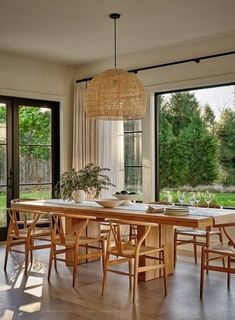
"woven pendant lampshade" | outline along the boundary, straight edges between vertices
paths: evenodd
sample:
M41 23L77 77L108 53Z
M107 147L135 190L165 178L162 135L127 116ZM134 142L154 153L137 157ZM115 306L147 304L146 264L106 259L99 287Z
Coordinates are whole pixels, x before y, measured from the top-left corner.
M85 111L88 118L103 120L134 120L143 118L144 114L145 114L147 101L145 90L139 79L133 74L121 69L116 69L116 19L121 16L118 14L111 14L110 18L114 19L115 23L115 69L108 70L94 77L89 83L85 93Z
M85 96L86 115L95 119L112 120L142 119L146 110L146 96L144 88L138 78L134 75L123 70L117 69L110 69L98 75L92 79L86 91Z

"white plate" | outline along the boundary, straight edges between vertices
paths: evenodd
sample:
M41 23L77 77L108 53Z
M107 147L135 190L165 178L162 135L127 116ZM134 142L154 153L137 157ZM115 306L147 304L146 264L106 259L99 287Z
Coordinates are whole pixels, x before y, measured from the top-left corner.
M189 213L189 209L186 207L169 207L165 209L165 214L168 215L179 215L181 216L190 214Z

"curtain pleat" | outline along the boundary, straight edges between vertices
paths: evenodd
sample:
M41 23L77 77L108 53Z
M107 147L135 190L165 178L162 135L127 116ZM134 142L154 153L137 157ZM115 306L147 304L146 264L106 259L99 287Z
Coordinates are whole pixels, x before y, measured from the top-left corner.
M75 170L79 170L87 164L91 162L101 167L110 168L109 176L113 184L115 184L116 188L111 187L109 191L105 191L102 193L102 197L109 197L114 191L123 189L124 183L124 159L123 150L124 146L123 143L124 139L123 132L123 121L107 121L87 119L84 108L84 95L87 85L88 84L85 82L75 84L74 108L73 131L73 167Z

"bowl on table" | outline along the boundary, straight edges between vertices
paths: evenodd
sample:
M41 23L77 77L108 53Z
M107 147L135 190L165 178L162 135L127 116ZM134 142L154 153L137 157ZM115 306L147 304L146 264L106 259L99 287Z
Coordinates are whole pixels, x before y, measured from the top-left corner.
M134 204L131 202L136 200L136 196L138 195L134 194L113 194L113 196L117 198L119 200L124 200L122 204L120 205L127 206Z
M111 199L102 199L100 200L95 200L96 203L105 208L114 208L120 206L124 201L125 200Z

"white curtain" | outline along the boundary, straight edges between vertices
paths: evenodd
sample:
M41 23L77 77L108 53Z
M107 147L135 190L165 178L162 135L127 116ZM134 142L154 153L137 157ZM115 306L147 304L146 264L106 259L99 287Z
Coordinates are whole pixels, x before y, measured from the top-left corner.
M84 105L84 93L87 86L86 82L81 83L77 83L75 88L74 109L73 134L73 168L79 170L87 164L91 162L102 167L110 169L109 176L112 183L116 185L116 188L110 187L110 189L102 193L102 197L110 197L113 192L122 190L124 185L124 150L123 121L107 121L87 119L85 114Z

